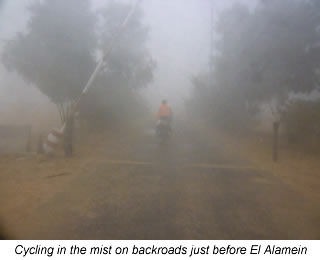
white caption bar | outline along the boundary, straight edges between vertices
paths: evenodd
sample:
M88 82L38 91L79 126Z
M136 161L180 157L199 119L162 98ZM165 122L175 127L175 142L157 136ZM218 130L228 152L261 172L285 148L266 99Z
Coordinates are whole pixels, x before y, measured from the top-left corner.
M119 241L111 240L101 241L97 240L69 241L45 241L35 240L31 241L15 240L10 241L0 241L0 259L52 259L56 260L71 259L88 259L92 260L97 259L279 259L283 260L288 259L319 259L320 253L320 241L226 241L191 241L187 240L175 241L143 241L139 240L135 241Z

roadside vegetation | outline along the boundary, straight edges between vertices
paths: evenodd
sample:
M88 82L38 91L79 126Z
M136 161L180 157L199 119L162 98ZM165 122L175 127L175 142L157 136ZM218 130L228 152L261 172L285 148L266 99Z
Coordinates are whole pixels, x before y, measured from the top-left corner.
M319 115L320 101L317 97L319 88L320 48L320 8L319 1L283 0L285 1L260 1L254 9L250 10L246 5L236 4L222 13L215 24L216 40L213 47L215 51L210 58L212 69L199 75L195 75L192 80L194 88L191 97L188 101L188 106L194 115L202 118L216 127L233 133L250 134L255 130L260 121L265 119L260 116L263 109L272 116L268 130L272 131L272 122L280 120L280 128L286 139L293 147L307 151L319 152L320 136L319 131L320 119Z
M57 106L61 121L65 121L72 106L78 98L95 67L97 61L104 51L109 48L110 43L130 9L130 5L113 1L98 10L93 10L89 0L81 1L72 0L68 1L59 0L57 1L40 1L34 3L29 7L30 17L26 31L18 34L4 46L2 54L2 61L8 70L16 72L28 83L35 86ZM148 38L148 29L142 22L143 13L140 7L135 13L125 31L121 35L116 44L108 55L107 63L95 82L95 86L84 99L79 108L79 115L81 120L93 127L99 126L103 127L118 123L131 122L130 119L143 110L144 102L139 95L139 89L144 88L153 80L153 72L155 65L146 46Z

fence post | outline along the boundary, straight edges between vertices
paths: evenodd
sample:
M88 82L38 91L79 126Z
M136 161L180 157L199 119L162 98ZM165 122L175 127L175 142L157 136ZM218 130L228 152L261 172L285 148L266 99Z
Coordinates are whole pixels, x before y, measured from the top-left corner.
M37 148L37 153L40 154L44 154L43 143L43 138L42 134L40 134L38 139Z
M66 125L64 133L64 153L66 157L68 157L72 156L73 152L73 130L74 118L72 115L68 117L66 121Z
M26 152L31 152L31 126L28 126L28 134L26 146Z
M273 124L273 161L276 162L278 161L278 144L279 132L279 128L280 124L279 121L275 121Z

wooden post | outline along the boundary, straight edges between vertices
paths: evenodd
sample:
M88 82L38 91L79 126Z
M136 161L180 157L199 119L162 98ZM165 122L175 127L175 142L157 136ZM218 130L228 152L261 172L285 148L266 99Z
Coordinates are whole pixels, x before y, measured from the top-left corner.
M278 142L279 128L280 124L279 121L277 121L273 123L273 161L276 162L278 161Z
M37 152L38 154L42 154L44 153L43 144L43 138L42 134L40 134L38 140L37 148Z
M73 152L73 130L74 118L73 116L69 116L66 121L66 125L64 133L64 153L66 157L68 157L72 156Z
M26 146L26 152L31 152L31 126L28 126L28 134Z

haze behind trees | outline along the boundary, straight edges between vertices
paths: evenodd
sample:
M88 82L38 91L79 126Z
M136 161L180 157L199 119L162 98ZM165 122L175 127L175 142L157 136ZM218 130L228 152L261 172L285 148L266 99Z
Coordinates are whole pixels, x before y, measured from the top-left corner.
M215 25L215 29L218 35L218 39L214 45L216 51L213 57L211 57L212 69L211 73L203 73L192 79L194 87L192 96L189 105L203 117L212 122L217 126L230 129L241 128L249 128L254 122L262 104L266 103L270 105L272 111L277 114L287 123L286 127L292 129L293 124L287 120L286 116L290 106L290 94L310 93L314 90L319 89L320 44L320 36L319 32L320 20L319 0L310 1L292 0L276 1L269 1L262 1L251 11L244 4L236 4L222 13ZM312 120L300 122L300 126L305 125L304 129L309 128L319 129L319 120ZM299 121L306 118L307 112L299 115L291 116L291 120ZM299 134L303 135L303 126ZM318 133L314 131L313 135Z
M36 3L29 7L31 15L26 32L20 33L12 40L8 42L4 48L2 59L7 69L15 71L29 83L33 84L38 88L56 104L59 110L62 120L65 119L66 110L70 109L70 103L75 101L79 96L95 67L96 61L105 50L127 14L130 6L122 3L112 2L97 12L93 12L90 6L90 1L67 1L57 0L59 1L47 1ZM96 90L87 98L85 103L81 108L83 116L87 116L91 120L93 114L96 114L96 120L99 115L116 113L121 114L119 111L126 113L134 111L141 101L132 90L145 87L153 80L153 70L155 65L146 47L146 42L148 35L148 28L141 23L142 13L140 8L134 15L129 25L121 36L113 50L108 57L108 62L96 81ZM119 109L119 103L128 110ZM100 118L102 121L107 118Z
M210 25L210 11L211 1L202 1L192 0L188 1L180 0L149 0L147 1L142 1L141 8L144 14L142 18L143 24L148 27L148 35L147 44L149 51L157 64L154 74L154 81L145 90L140 91L151 105L150 109L154 112L162 99L167 98L176 111L179 107L183 110L183 101L189 95L191 86L190 77L207 68L210 37L209 33ZM26 23L31 17L29 9L24 7L36 1L30 0L22 0L18 2L7 1L4 6L2 19L3 21L3 26L0 30L3 38L11 39L16 32L26 32L27 28ZM237 0L221 1L214 2L213 8L214 18L215 20L218 13ZM110 1L90 0L93 11L97 11L105 6ZM240 0L253 8L255 4L256 0ZM118 0L115 2L128 3L132 4L132 0ZM28 95L28 88L21 87L21 91ZM11 86L11 82L6 81L4 76L4 85ZM10 20L10 24L6 22Z
M214 32L213 57L208 56L210 37L210 1L149 1L145 2L137 13L127 32L110 57L108 65L95 83L94 91L90 92L80 113L89 120L95 116L100 117L99 121L107 121L127 116L131 113L138 117L143 111L149 111L140 95L140 89L145 89L149 86L155 87L155 98L147 96L149 101L157 106L162 98L167 98L175 109L177 100L184 100L189 94L189 84L194 86L187 103L187 109L195 116L212 122L216 126L232 128L236 126L250 127L254 124L262 104L268 104L267 110L271 110L280 115L285 123L285 116L291 114L290 118L298 118L289 112L290 96L311 93L318 88L319 46L319 1L290 0L280 1L258 1L257 6L251 1L241 1L247 4L237 3L233 5L219 2L213 4ZM3 60L8 68L18 72L26 80L36 85L39 89L59 106L75 99L79 94L93 69L95 64L129 7L124 1L115 1L106 7L102 3L93 11L88 1L84 1L84 6L77 11L71 8L73 1L69 1L70 6L64 10L55 9L45 17L32 7L28 29L22 33L8 44L3 53ZM47 37L48 32L44 29L29 26L38 19L46 27L66 35L65 37ZM299 125L312 125L311 129L318 129L318 120L311 119L307 122L300 122ZM61 12L62 18L60 24L55 23L55 14ZM73 27L78 28L73 36L69 34ZM26 60L29 64L35 62L36 66L26 66ZM43 38L44 47L36 38ZM44 54L27 57L35 52ZM46 12L45 1L41 8ZM212 73L207 72L212 63ZM13 55L21 51L24 55ZM218 15L217 9L224 11ZM58 76L60 82L54 80Z

